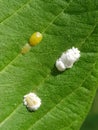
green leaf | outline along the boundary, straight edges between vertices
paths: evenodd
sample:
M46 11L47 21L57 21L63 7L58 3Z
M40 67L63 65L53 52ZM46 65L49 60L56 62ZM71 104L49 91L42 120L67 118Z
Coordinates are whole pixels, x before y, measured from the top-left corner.
M85 118L89 110L96 92L98 85L98 0L32 0L1 0L0 3L0 69L0 110L0 130L78 130ZM55 62L64 51L72 47L73 46L78 47L81 52L81 57L78 62L74 64L73 68L69 69L62 73L58 72L55 67ZM30 92L34 92L41 98L42 102L41 107L35 112L29 112L23 105L23 96ZM32 33L38 31L43 33L43 41L38 45L32 48L27 54L23 55L20 53L22 48L28 41Z

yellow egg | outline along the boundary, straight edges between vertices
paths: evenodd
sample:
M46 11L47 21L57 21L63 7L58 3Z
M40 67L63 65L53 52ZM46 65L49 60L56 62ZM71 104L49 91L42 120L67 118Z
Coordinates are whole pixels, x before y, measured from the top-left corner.
M35 32L35 34L34 32L30 38L29 43L30 41L30 45L34 46L41 42L41 41L43 37L41 33L39 32Z

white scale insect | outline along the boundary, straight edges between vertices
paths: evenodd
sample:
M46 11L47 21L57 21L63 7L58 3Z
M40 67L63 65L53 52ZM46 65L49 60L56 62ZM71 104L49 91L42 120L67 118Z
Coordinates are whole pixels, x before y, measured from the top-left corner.
M79 52L78 48L72 47L72 48L67 50L67 51L62 53L61 57L58 59L57 59L56 63L56 67L59 71L63 71L68 68L72 68L73 64L80 58L80 50Z
M35 93L31 93L30 91L30 93L25 95L24 98L23 102L24 104L28 109L28 110L32 111L36 111L40 106L41 104L41 100Z

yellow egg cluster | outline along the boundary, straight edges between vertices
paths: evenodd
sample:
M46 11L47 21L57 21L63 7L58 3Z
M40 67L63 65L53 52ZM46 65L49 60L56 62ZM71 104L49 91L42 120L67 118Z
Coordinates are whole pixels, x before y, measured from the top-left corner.
M34 46L41 42L41 41L43 37L43 36L40 32L36 32L32 34L29 40L29 45L28 43L22 48L21 53L24 54L28 52L31 48L31 46Z
M30 38L30 39L29 43L30 41L30 45L34 46L41 42L43 36L42 35L40 32L36 32L32 34Z

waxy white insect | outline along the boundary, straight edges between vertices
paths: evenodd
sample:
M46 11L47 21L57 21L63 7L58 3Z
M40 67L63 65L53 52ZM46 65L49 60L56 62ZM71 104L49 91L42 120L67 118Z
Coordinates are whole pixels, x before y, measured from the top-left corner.
M73 64L80 58L80 50L79 52L78 48L72 47L72 48L67 50L67 51L62 53L61 57L58 59L57 59L56 63L56 67L59 71L63 71L68 68L72 68Z
M24 104L28 109L28 110L33 111L37 110L40 106L41 104L41 99L34 93L31 92L27 94L24 96L23 102Z

